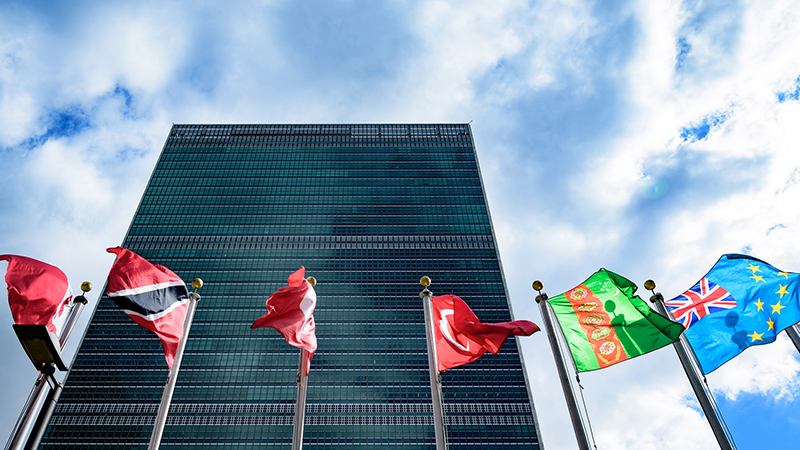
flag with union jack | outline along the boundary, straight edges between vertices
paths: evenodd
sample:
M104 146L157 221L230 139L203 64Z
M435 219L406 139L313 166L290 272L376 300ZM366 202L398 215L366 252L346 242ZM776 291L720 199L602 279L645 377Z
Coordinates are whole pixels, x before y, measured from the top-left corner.
M699 320L709 314L733 308L737 306L736 301L731 294L720 286L712 282L704 277L695 285L684 293L675 298L664 303L671 312L674 318L679 322L687 329Z
M721 257L708 273L693 287L681 295L664 303L669 307L672 316L686 327L683 334L693 349L703 374L708 374L750 347L769 343L775 341L779 332L800 322L800 274L782 271L761 260L748 255L726 254Z

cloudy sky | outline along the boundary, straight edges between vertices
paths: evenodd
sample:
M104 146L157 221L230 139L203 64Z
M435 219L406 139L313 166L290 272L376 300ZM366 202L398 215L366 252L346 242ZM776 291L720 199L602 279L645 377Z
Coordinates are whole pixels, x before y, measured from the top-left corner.
M551 297L573 287L603 266L640 284L652 277L667 298L691 287L723 253L748 253L787 271L800 272L800 0L587 1L579 0L504 1L265 1L218 6L212 2L2 2L0 6L0 253L24 254L61 266L75 285L90 279L97 287L89 296L91 309L114 257L103 250L121 242L172 123L300 123L471 122L516 317L540 321L530 282L540 278ZM582 376L585 397L599 449L709 449L716 444L672 348ZM739 449L794 448L800 440L800 356L783 335L775 344L751 349L707 377ZM576 448L546 337L541 333L522 341L545 447L549 450ZM0 307L2 350L0 436L8 436L36 373L15 341L9 309ZM66 349L70 361L79 332Z

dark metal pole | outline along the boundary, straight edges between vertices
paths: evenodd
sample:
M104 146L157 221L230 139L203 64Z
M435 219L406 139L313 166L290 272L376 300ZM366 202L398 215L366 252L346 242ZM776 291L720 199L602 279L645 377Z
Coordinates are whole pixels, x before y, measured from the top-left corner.
M591 450L591 445L579 411L577 402L574 390L568 376L566 364L555 334L555 327L557 326L554 322L547 299L547 294L542 293L536 297L536 301L539 305L546 331L554 357L559 376L577 441L579 450Z
M17 427L13 432L13 437L6 447L6 450L22 450L25 446L25 440L33 426L36 420L36 412L46 396L46 386L48 385L44 375L40 373L35 383L30 397L24 408L22 415Z
M301 349L297 375L296 377L297 383L297 391L293 429L292 450L302 450L307 391L308 383L308 377L305 373L305 366L308 353L307 349ZM308 277L307 280L312 287L316 286L317 282L315 277Z
M423 305L429 365L429 375L431 387L432 405L434 420L434 428L435 446L436 450L447 450L447 442L442 402L442 397L441 384L438 369L438 362L436 348L433 311L432 302L432 293L427 287L431 282L430 278L426 276L419 281L424 288L419 294L423 301Z
M305 349L301 349L297 377L297 394L293 430L292 450L302 450L305 412L306 403L307 383L308 378L305 374L305 362L307 358L308 351Z
M722 450L736 450L735 444L713 399L711 392L701 378L697 369L699 365L685 335L681 334L678 341L673 344L694 392L710 425L719 445ZM659 293L655 293L650 299L660 314L674 321L673 316L667 310L663 302L665 298Z
M62 391L62 385L56 381L52 374L45 375L51 378L50 382L54 383L55 387L50 389L41 410L33 427L33 429L24 450L34 450L38 448L44 435L45 431ZM53 371L56 369L53 366Z

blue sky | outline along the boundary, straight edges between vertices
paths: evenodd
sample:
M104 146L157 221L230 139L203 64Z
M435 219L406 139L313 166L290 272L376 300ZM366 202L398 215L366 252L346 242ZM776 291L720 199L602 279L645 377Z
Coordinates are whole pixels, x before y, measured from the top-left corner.
M76 286L88 278L97 288L88 296L92 308L114 257L103 250L120 243L172 123L471 122L516 317L540 321L530 282L540 278L550 296L569 290L602 266L640 284L652 277L667 298L692 286L724 252L750 253L786 271L800 272L800 153L797 149L800 132L800 22L798 1L503 1L275 1L220 5L210 2L1 2L0 11L0 252L28 255L62 267ZM715 444L672 349L668 348L581 378L599 449L709 449ZM773 344L751 349L707 377L740 449L793 448L800 439L800 424L791 414L800 407L800 357L785 337ZM543 334L524 339L524 352L546 449L573 449L575 444L547 340ZM0 435L7 437L36 374L15 342L9 309L0 307L2 354ZM71 357L78 339L73 337L65 352Z

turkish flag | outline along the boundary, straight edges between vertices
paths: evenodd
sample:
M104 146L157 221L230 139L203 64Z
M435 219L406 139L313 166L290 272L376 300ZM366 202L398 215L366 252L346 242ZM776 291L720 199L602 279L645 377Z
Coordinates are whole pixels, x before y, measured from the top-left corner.
M6 260L9 264L5 278L8 289L8 299L15 324L34 325L46 325L47 329L59 337L69 311L72 307L72 291L66 275L56 267L31 258L14 255L0 255L0 260Z
M496 355L509 335L528 336L540 330L533 322L522 320L492 324L482 323L462 299L454 295L445 295L432 298L438 365L439 372L471 362L479 358L487 351Z
M305 269L301 268L288 277L288 286L281 288L267 299L266 306L269 312L257 320L251 325L251 329L266 327L274 328L285 338L290 345L307 350L307 357L303 365L304 375L308 375L310 367L310 362L317 348L317 344L313 314L316 304L316 294L312 286L304 277Z

